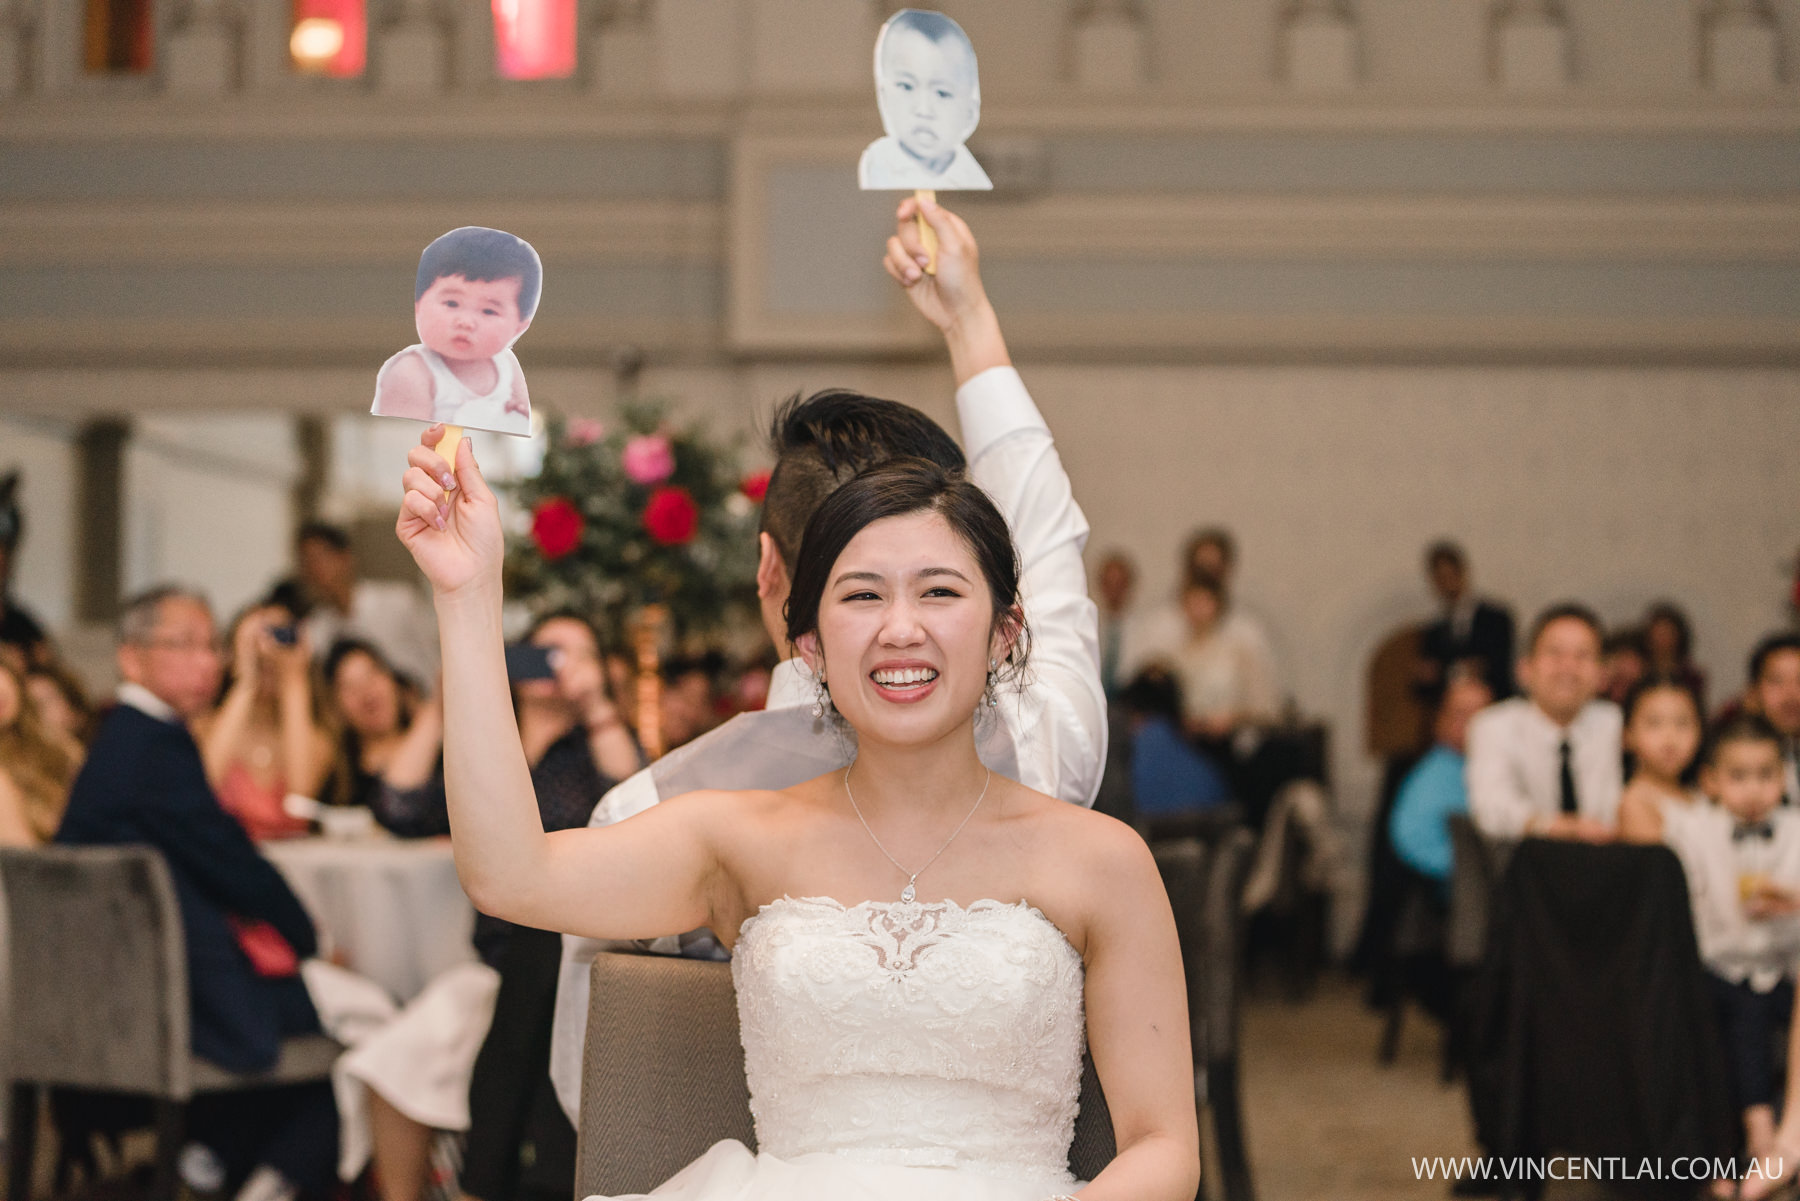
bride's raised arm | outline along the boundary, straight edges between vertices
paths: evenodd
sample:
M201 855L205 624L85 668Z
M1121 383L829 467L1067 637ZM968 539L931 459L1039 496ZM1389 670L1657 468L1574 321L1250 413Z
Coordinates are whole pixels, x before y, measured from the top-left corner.
M444 767L455 860L461 884L478 910L519 924L598 938L633 938L675 933L714 923L716 909L732 910L709 832L728 806L724 794L695 794L610 828L572 830L546 836L512 709L501 627L503 537L496 499L482 477L467 438L457 443L455 470L432 449L443 427L432 426L409 453L404 496L395 531L433 586L443 657Z

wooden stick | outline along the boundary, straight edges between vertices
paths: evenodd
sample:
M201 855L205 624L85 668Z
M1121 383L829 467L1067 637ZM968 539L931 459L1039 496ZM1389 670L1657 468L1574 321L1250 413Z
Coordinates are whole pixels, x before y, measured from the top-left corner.
M917 226L927 254L928 260L923 269L926 274L936 275L938 244L936 233L925 219L921 208L915 215ZM935 203L935 191L926 189L915 190L915 199L921 206L928 201Z
M446 425L442 437L434 449L449 465L454 470L458 445L463 436L463 427L456 425Z

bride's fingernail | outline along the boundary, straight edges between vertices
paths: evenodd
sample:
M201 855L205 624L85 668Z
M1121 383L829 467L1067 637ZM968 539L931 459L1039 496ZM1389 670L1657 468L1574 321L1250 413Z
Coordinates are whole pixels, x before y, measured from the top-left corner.
M452 473L446 471L441 478L440 482L445 489L452 490L456 487L455 479Z
M446 528L445 518L440 514L435 519L435 526L440 531L444 531Z

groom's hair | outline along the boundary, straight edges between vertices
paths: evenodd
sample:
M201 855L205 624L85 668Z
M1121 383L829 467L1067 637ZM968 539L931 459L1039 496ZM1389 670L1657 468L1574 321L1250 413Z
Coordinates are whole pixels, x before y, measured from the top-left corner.
M776 459L763 504L761 530L771 536L792 579L806 526L827 496L856 475L897 458L924 459L954 473L967 468L964 453L947 432L927 415L906 405L844 389L826 389L805 397L797 393L777 407L770 428L770 448Z

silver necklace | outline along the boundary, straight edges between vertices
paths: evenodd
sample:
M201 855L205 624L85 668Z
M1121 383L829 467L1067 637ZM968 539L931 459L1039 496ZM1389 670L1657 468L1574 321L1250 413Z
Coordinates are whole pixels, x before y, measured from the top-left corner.
M908 880L900 894L900 900L904 903L914 902L916 895L916 879L940 857L956 839L972 818L982 802L991 782L991 770L987 771L983 786L968 814L932 856L917 871L910 871L889 852L877 837L858 807L851 789L849 778L853 763L845 769L843 781L846 793L854 812L879 851L900 871L908 876Z

